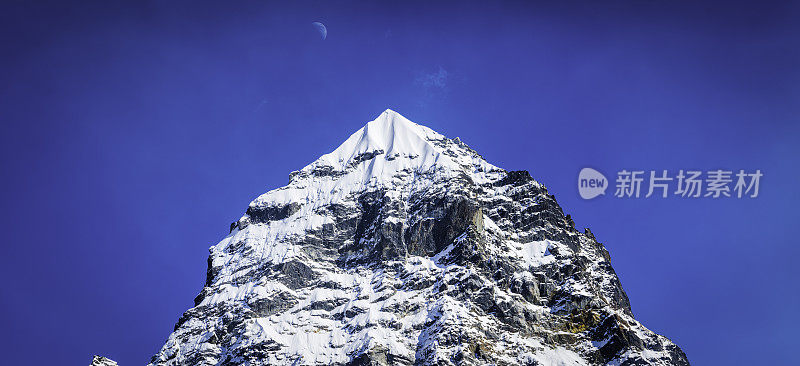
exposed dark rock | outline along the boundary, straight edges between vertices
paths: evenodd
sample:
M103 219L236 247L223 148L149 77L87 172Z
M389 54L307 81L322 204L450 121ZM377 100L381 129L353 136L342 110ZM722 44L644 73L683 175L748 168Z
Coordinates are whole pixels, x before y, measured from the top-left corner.
M269 298L261 298L250 301L248 304L250 308L253 312L255 317L266 317L284 311L293 307L298 302L295 298L289 294L281 291L279 294Z
M300 204L296 203L290 203L290 204L279 206L249 206L246 213L248 215L253 223L262 223L270 221L282 220L296 213L300 208Z
M299 261L294 260L284 263L282 263L276 266L275 270L280 273L279 280L290 288L295 289L308 286L316 279L316 275L312 269Z
M531 181L533 181L533 179L528 171L524 170L517 171L508 171L505 177L494 184L498 186L512 185L519 186Z

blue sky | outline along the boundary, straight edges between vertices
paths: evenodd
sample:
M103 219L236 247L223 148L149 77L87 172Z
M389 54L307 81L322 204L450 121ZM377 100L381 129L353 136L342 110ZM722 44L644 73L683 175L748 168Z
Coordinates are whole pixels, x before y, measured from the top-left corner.
M94 353L110 356L124 365L146 364L204 284L207 248L221 239L255 196L286 184L289 174L328 152L388 107L447 136L460 137L493 164L511 170L527 170L548 187L579 228L589 227L607 247L639 321L680 345L694 364L786 364L793 360L800 305L796 215L800 126L800 6L789 2L675 2L658 1L457 3L241 2L84 2L80 4L7 2L0 13L0 148L3 245L0 346L7 364L87 364ZM757 199L619 199L607 196L585 202L577 195L576 174L587 165L611 175L618 170L762 170L761 193ZM327 24L328 36L323 42L312 25L315 20Z

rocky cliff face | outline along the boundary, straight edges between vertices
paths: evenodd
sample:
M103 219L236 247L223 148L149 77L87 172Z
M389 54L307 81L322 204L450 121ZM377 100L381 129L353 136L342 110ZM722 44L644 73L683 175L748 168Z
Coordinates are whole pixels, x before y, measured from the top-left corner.
M420 365L689 365L685 355L673 342L647 329L633 318L628 299L610 263L609 254L588 230L579 233L549 192L525 171L505 171L490 164L458 139L449 139L388 110L348 138L339 148L291 175L289 184L260 196L250 204L244 216L232 225L230 234L210 250L206 283L191 309L180 317L164 347L152 358L151 365Z

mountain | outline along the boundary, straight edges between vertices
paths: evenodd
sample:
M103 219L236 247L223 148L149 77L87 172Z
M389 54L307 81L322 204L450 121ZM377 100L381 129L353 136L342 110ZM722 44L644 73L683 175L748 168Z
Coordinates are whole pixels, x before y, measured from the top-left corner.
M609 254L588 229L578 232L547 189L524 171L506 171L490 164L458 138L449 139L388 109L349 137L340 147L290 175L290 184L257 197L223 240L210 249L205 287L194 300L195 305L181 316L164 346L152 359L150 365L486 365L689 365L685 354L668 339L649 330L633 318L629 301L611 265Z

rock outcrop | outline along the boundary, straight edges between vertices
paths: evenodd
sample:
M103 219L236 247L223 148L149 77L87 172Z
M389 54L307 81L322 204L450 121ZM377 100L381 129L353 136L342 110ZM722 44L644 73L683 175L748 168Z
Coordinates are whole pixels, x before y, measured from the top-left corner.
M115 362L105 357L95 355L90 366L116 366L119 365Z

